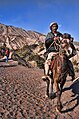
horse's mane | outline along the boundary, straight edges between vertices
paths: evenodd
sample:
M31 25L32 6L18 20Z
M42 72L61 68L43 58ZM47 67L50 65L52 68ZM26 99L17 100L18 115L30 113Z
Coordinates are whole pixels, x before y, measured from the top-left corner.
M53 58L51 62L51 66L50 67L51 69L55 67L56 66L60 67L58 66L62 65L62 62L66 62L68 59L66 55L65 55L63 51L62 53L60 49L60 53L59 51Z

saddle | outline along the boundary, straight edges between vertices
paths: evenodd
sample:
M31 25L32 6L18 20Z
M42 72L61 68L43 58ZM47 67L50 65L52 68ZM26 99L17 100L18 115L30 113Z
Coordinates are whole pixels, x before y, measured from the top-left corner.
M53 68L55 60L53 59L52 58L51 65L49 67L50 70Z

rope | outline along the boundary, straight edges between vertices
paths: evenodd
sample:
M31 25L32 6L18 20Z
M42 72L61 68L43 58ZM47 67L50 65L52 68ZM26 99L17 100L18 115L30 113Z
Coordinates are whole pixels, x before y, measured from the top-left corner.
M55 50L57 51L58 50L58 46L59 47L61 46L57 43L55 42L57 41L53 41L50 45L48 49L46 50L45 55L54 43ZM57 47L57 48L55 47L56 45Z

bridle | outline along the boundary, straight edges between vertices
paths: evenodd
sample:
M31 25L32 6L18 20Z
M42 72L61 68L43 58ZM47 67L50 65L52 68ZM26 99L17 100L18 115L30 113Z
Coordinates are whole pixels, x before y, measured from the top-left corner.
M61 52L66 55L68 56L72 54L72 47L71 46L72 42L68 39L63 39L60 44L59 47L59 52Z

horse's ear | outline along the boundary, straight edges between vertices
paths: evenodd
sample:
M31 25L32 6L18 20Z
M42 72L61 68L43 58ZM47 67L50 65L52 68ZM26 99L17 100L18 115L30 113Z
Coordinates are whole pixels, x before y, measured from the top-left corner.
M61 39L60 40L60 44L64 43L63 42L63 38Z
M72 36L70 40L72 43L74 40L74 38Z
M60 40L60 45L62 42L62 40Z

